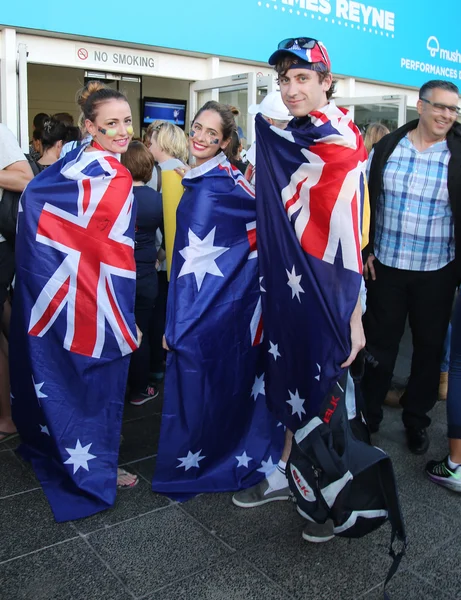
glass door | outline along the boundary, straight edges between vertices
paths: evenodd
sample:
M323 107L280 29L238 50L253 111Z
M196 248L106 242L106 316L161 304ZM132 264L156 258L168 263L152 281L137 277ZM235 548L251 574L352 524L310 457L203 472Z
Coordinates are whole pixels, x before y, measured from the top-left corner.
M248 73L194 82L190 86L189 113L192 117L205 102L212 99L227 104L235 106L240 110L240 114L237 118L237 124L242 130L249 146L255 139L254 118L248 114L248 107L252 104L259 102L264 95L275 89L275 80L273 76L259 76L255 73Z
M407 122L407 99L406 95L390 95L388 96L352 98L335 98L335 101L338 106L348 108L353 114L354 121L361 131L365 131L369 124L373 122L380 122L387 126L391 132Z

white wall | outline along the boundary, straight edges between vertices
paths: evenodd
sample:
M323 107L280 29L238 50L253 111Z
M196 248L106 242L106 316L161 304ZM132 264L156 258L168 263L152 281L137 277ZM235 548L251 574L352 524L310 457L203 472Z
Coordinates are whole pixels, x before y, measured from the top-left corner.
M409 89L390 85L375 83L361 81L353 78L343 78L338 79L336 97L364 97L396 95L407 95L407 106L411 107L415 107L418 99L418 90Z
M29 64L28 70L29 131L32 136L33 127L32 122L35 115L40 112L44 112L48 114L54 114L60 112L67 112L74 116L76 122L80 112L76 102L76 93L84 84L84 71L79 69L75 69L63 67L55 67L43 65Z

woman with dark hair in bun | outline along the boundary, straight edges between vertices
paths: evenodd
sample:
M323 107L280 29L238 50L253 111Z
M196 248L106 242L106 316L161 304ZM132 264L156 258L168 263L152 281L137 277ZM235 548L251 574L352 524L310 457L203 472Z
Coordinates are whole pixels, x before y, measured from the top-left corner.
M191 125L189 145L196 166L187 172L185 168L176 169L183 177L184 192L176 213L176 230L167 307L167 320L164 342L168 351L161 432L153 486L154 490L182 500L198 493L237 490L257 483L278 461L283 441L283 431L272 418L266 407L260 345L262 334L260 287L256 254L255 201L253 189L228 159L232 137L236 129L234 117L228 106L210 100L199 110Z
M134 308L136 273L134 254L134 222L132 177L118 159L127 149L133 133L130 107L124 95L97 82L91 82L80 92L79 103L85 118L85 126L92 138L91 144L77 148L50 166L31 182L22 196L16 241L16 282L11 331L12 376L11 381L13 415L22 439L21 454L31 462L58 522L81 518L113 506L117 489L134 487L139 479L118 467L121 424L130 356L139 346L140 336L135 323ZM51 122L49 134L50 149L60 142L59 127Z
M43 152L41 158L36 161L41 171L53 164L60 158L60 155L63 145L67 140L68 132L69 128L66 124L51 117L51 118L45 121L41 133L41 141Z

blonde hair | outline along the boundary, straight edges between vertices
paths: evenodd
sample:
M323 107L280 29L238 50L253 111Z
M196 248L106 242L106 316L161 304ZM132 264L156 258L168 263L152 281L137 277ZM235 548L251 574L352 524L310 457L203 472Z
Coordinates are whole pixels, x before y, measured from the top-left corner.
M155 140L160 150L171 157L178 159L186 165L188 161L188 146L187 139L183 130L177 126L171 123L163 121L153 126L151 132L151 139ZM148 134L150 125L146 133Z
M78 118L77 125L81 132L83 136L87 135L88 132L87 132L85 124L85 116L83 112L81 112Z
M366 148L368 153L370 153L373 147L381 138L390 133L389 129L383 124L379 122L369 123L364 138L364 144Z
M153 134L154 130L158 129L161 124L165 123L165 121L157 119L148 125L144 136L146 140L150 140Z

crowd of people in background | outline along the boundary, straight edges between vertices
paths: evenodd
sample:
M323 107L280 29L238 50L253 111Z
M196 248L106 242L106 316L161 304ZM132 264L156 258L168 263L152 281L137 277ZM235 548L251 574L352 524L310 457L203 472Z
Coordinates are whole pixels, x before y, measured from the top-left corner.
M52 465L43 461L47 451L54 466L58 457L81 474L96 455L82 437L89 411L106 441L103 478L96 503L82 481L72 478L83 498L79 509L53 505L66 477L65 468L54 483L42 483L58 520L85 516L112 505L116 490L136 486L138 477L116 467L124 401L138 407L156 398L168 364L163 423L154 489L172 496L233 488L235 505L248 508L291 496L286 473L293 437L305 410L298 393L290 392L289 415L282 417L270 392L277 384L249 377L252 347L223 342L244 316L221 312L203 338L196 328L211 312L222 309L221 289L215 281L207 290L207 303L201 305L201 287L224 276L215 260L239 243L238 268L227 284L257 312L257 295L267 290L272 276L267 264L258 274L248 225L237 231L238 218L251 222L265 219L263 208L254 208L257 142L248 149L238 124L239 108L209 102L193 117L189 135L172 122L156 121L139 137L134 136L130 107L123 94L92 81L79 94L80 117L76 126L70 113L36 114L28 156L23 155L12 132L0 125L0 190L22 193L16 245L0 234L0 443L21 433L24 457L33 461L38 477ZM365 217L359 219L364 232L354 229L355 260L362 249L367 293L358 267L344 347L348 351L337 365L331 357L323 370L349 367L365 345L365 372L361 386L370 433L378 432L405 324L408 318L413 338L412 369L406 388L398 398L409 451L421 455L429 449L429 413L438 399L443 350L459 276L461 225L456 203L461 190L461 156L458 89L449 82L432 81L421 87L417 108L420 118L390 133L385 123L369 124L354 151L357 197L363 192L366 157L371 214L369 243ZM344 117L331 99L334 88L329 58L324 45L310 38L282 42L270 60L277 70L281 92L272 92L248 111L258 116L258 131L276 148L283 143L298 143L314 119L341 124ZM50 267L44 250L34 245L36 231L59 253L57 220L72 212L69 198L78 198L78 211L59 227L84 221L87 235L98 241L91 259L106 264L110 275L101 275L93 322L89 286L77 280L75 295L61 265L47 284ZM429 462L425 470L432 481L461 492L461 426L460 375L461 303L459 299L454 312L447 406L450 449L445 459ZM55 382L54 394L67 395L81 380L82 410L72 412L75 448L56 443L67 431L49 403L34 400L48 397L42 385L53 367L44 363L44 339L66 303L76 311L71 328L68 320L64 343L55 340L48 348L56 366L69 349L76 357L71 371ZM164 217L164 173L174 170L186 190L178 208L176 250L170 284L167 275ZM193 477L185 483L179 476L206 458L200 453L212 436L206 456L215 463L209 479ZM233 449L242 441L236 464L222 451L220 433L234 419ZM280 192L290 216L304 181L288 179ZM304 536L308 541L325 541L333 536L331 522L324 529L311 526ZM294 269L287 273L292 299L300 300L305 291ZM15 374L10 386L8 363L16 360L25 351L23 382ZM213 377L234 377L241 389L218 390L212 386ZM233 241L215 237L214 220L224 216ZM272 471L256 469L271 446L279 460ZM113 339L101 324L104 302L111 308ZM275 362L281 357L276 337L265 341ZM270 410L247 400L251 396L268 396ZM99 381L113 381L109 408L105 385L95 386L95 372ZM302 250L315 255L305 238L296 230ZM187 274L196 276L193 292L183 284ZM348 405L349 420L359 420L360 410ZM355 272L349 265L344 245L342 270ZM33 391L34 399L24 418L25 400ZM208 369L206 380L198 376L199 366ZM269 300L263 299L263 313L269 314ZM28 280L30 268L41 284ZM268 316L264 326L275 331ZM345 233L338 230L338 236L345 245ZM192 407L190 394L199 395ZM83 314L77 314L82 295ZM10 328L11 301L15 304Z

